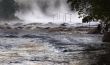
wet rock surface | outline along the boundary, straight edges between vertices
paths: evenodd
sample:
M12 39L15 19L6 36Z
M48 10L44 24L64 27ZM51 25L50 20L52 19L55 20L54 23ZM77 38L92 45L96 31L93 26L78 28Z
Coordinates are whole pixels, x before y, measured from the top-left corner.
M105 34L104 32L103 40L102 38L103 42L110 42L110 32L106 32Z
M105 64L105 61L99 59L102 59L103 56L105 60L110 58L106 58L105 54L109 56L109 51L108 53L109 47L109 43L105 43L101 42L101 40L102 36L100 35L81 34L73 33L75 34L63 33L57 33L51 32L53 33L46 33L26 34L22 34L21 36L13 37L0 37L0 65L103 65ZM101 62L103 62L102 64L98 64ZM107 60L106 62L109 63Z

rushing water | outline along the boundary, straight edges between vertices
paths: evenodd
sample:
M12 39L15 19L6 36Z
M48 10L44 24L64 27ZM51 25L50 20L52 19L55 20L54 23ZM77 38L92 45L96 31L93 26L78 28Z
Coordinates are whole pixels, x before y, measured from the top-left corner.
M37 22L38 23L46 23L50 22L57 23L64 23L62 22L71 23L77 23L81 22L81 19L78 18L78 14L71 11L67 3L67 0L15 0L15 2L19 5L19 9L20 10L16 11L15 16L16 16L20 19L26 22L27 23Z
M31 38L24 36L26 37L10 38L5 38L7 37L0 38L0 61L1 65L105 65L103 64L109 65L109 44L107 43L102 43L101 40L102 35L97 35L79 34L64 34L49 33L45 34L37 34L35 37L31 37Z

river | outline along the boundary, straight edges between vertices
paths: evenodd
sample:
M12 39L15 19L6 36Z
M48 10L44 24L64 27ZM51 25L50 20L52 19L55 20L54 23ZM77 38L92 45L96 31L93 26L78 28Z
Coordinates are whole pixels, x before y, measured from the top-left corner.
M36 34L36 36L34 37L25 37L27 36L21 37L16 37L12 38L6 37L0 37L0 65L110 65L109 60L110 60L109 57L110 57L109 48L110 44L108 43L104 43L101 41L102 35L98 35L82 34L78 34L60 33L46 33L44 34Z

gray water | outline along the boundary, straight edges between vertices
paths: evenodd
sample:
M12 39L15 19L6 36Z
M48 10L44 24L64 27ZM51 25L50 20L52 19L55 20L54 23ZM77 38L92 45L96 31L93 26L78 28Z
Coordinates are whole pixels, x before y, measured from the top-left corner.
M41 34L35 34L35 36L29 37L24 36L20 37L8 38L10 37L4 37L0 38L0 65L105 65L103 64L109 65L109 43L105 43L101 42L101 39L102 35L96 35L80 34L58 33L47 33L43 34L39 33Z

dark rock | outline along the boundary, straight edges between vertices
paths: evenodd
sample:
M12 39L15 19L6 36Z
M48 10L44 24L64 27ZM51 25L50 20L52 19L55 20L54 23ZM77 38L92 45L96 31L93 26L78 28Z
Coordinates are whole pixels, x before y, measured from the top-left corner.
M50 29L50 27L46 27L45 29Z
M110 32L105 32L103 37L102 40L104 42L110 42Z
M88 34L101 34L99 30L95 29L92 29L88 31Z
M10 61L10 63L21 63L21 61Z
M23 29L23 27L18 27L15 29Z
M64 27L65 27L69 24L66 23L63 23L59 26Z
M38 38L36 37L38 36L34 35L26 34L28 35L24 35L21 37L26 38Z
M48 29L50 30L48 31L53 32L58 31L56 32L60 31L64 31L67 32L68 31L72 31L72 28L62 27L57 27L53 28Z
M78 50L66 49L62 51L65 52L71 52L78 51Z
M19 36L13 35L7 35L3 37L13 38L17 38Z
M7 26L6 29L13 29L11 27Z

